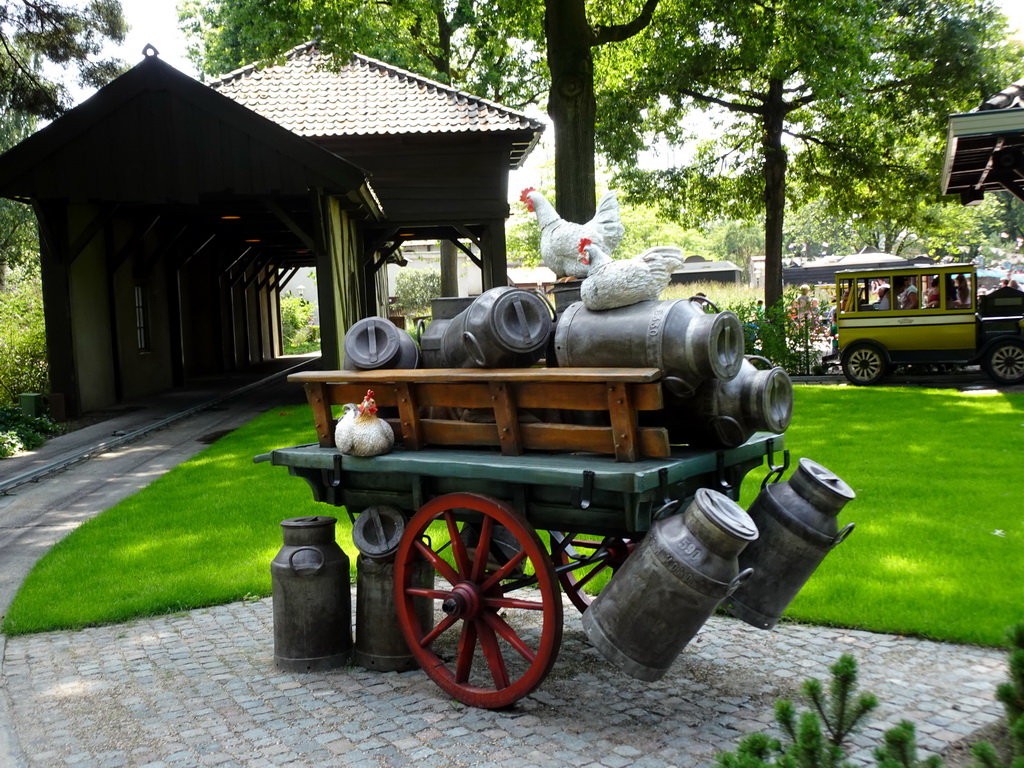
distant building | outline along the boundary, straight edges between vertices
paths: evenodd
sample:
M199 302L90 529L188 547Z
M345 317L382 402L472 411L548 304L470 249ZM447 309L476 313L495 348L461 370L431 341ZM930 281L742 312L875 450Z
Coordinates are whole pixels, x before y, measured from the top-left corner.
M696 255L688 257L682 267L676 270L671 277L671 283L678 284L687 284L699 282L713 282L733 284L741 284L743 275L742 270L731 261L710 261Z

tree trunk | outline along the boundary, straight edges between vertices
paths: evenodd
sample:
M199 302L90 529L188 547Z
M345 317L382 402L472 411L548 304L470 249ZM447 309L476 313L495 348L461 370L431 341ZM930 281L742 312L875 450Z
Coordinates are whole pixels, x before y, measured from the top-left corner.
M593 34L586 17L584 0L546 0L546 16L547 60L551 75L548 112L554 126L555 154L556 210L566 220L582 223L592 218L596 209L595 138L596 104L594 90L594 70L591 49Z
M781 299L783 290L782 271L783 229L785 205L787 154L782 144L785 109L782 81L773 79L769 84L768 97L765 107L764 134L763 138L765 171L765 304L770 307Z

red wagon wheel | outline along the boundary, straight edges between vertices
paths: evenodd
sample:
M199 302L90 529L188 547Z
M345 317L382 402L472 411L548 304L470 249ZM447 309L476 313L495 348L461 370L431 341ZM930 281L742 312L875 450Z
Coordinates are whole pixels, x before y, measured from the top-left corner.
M499 501L474 493L452 493L427 502L411 519L400 542L395 565L395 599L398 620L409 648L423 670L446 692L467 705L485 708L506 707L533 691L551 670L560 647L562 630L562 605L550 557L532 527L514 509ZM434 567L434 588L415 586L413 565L424 558ZM432 626L423 626L416 610L416 601L425 598L436 600ZM427 530L434 522L442 522L448 541L435 547ZM510 535L516 546L509 552Z
M596 581L601 574L611 577L625 561L638 544L634 540L612 536L604 537L582 534L566 534L551 530L551 550L559 582L570 601L582 614L595 599L583 589Z

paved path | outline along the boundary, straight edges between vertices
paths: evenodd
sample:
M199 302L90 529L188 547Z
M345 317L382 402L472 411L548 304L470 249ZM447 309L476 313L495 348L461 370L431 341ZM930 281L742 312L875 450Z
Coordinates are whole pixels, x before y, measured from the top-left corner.
M575 611L567 606L562 650L553 671L536 692L508 711L470 710L448 698L421 672L383 674L354 668L319 674L282 673L273 666L271 601L259 600L101 628L0 639L0 768L151 766L499 766L702 766L750 732L771 730L774 700L794 694L807 677L828 678L828 666L845 651L858 659L862 689L877 694L882 707L860 737L855 761L866 765L881 732L904 717L915 722L923 751L934 754L1002 717L992 691L1006 677L1005 652L862 632L784 625L771 632L757 631L733 619L712 618L661 682L649 684L633 680L605 662L587 643ZM240 406L205 412L0 499L0 612L4 609L32 563L66 532L202 448L208 435L235 426L268 405L254 401L251 413Z
M13 703L13 723L30 766L381 766L642 766L646 768L705 765L746 734L771 728L774 700L794 693L807 677L828 678L828 667L844 651L857 657L862 689L876 693L883 704L868 728L858 736L857 762L865 764L882 731L904 717L915 722L921 746L934 753L1002 716L991 694L1006 675L1004 652L853 631L787 625L767 633L728 618L712 618L660 682L649 684L631 679L609 665L587 644L577 613L567 610L562 650L553 671L535 692L506 712L466 708L441 692L422 672L378 673L352 667L329 673L283 673L273 667L272 604L266 599L101 628L9 638L4 659L4 684Z

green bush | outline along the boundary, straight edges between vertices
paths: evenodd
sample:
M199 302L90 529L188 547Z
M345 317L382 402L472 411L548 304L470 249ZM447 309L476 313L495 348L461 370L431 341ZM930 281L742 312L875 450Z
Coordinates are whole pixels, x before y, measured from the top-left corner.
M439 271L435 270L411 269L402 269L396 277L394 309L406 316L425 315L430 314L430 306L431 300L441 295L441 276Z
M280 298L282 334L285 354L298 354L318 349L320 340L320 328L312 324L314 305L303 297L287 293Z
M763 295L763 290L740 285L701 282L683 285L670 285L662 295L664 299L688 298L702 292L720 311L731 311L737 316L743 326L745 334L745 354L762 356L794 375L807 375L822 372L822 358L831 352L831 330L829 320L830 303L823 298L815 299L808 312L801 314L796 311L797 290L787 288L782 299L774 306L765 307L759 300Z
M39 277L20 270L11 270L7 277L5 290L0 291L0 404L16 404L19 393L30 392L45 393L48 389L48 375L42 289Z
M0 458L7 458L20 452L37 448L49 437L60 432L60 427L47 418L26 416L17 406L0 407Z

